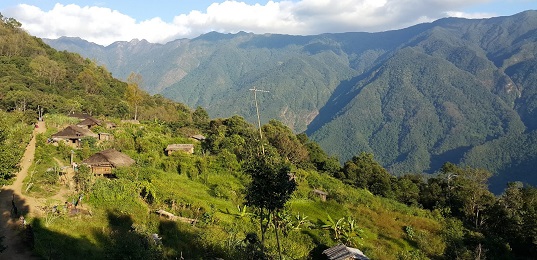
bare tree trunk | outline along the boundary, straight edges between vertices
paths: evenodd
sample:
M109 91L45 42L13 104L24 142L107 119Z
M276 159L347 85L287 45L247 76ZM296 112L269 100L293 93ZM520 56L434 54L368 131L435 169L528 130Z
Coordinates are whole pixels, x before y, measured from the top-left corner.
M278 250L279 256L279 260L282 260L281 248L280 243L278 231L279 229L279 222L278 224L275 220L275 231L277 243Z
M477 254L475 258L477 260L483 259L481 257L482 251L482 247L481 243L479 243L476 249L476 254Z
M261 237L261 251L263 255L264 253L264 249L265 233L265 229L263 224L264 216L264 211L261 207L260 212L260 219Z

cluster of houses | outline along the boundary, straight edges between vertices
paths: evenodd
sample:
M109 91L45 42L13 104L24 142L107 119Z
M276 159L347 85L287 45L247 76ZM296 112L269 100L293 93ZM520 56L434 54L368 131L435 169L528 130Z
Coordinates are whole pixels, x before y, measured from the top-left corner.
M87 138L94 138L100 141L110 141L114 139L113 134L102 132L96 133L91 130L98 126L103 126L99 129L113 129L117 127L113 122L103 122L86 114L73 113L68 115L82 120L74 125L70 125L51 136L50 141L55 143L62 142L76 149L80 147L82 139ZM127 167L132 165L136 162L127 155L114 149L108 149L94 154L82 161L82 164L89 166L93 174L102 176L111 177L113 169L123 167ZM194 144L171 144L166 147L165 151L167 155L180 151L191 154L194 153ZM206 138L201 135L195 135L191 137L196 140L201 141ZM125 123L139 124L139 122L130 121Z
M112 134L103 132L95 133L91 130L98 126L102 126L106 129L112 129L116 128L116 124L109 122L103 122L92 117L86 114L72 114L69 116L79 118L81 121L75 125L70 125L51 136L51 142L64 142L74 148L80 148L82 138L95 138L101 141L110 141L115 138ZM89 166L93 174L102 176L113 177L113 169L123 167L127 167L135 164L135 161L127 155L114 149L108 149L96 153L82 161L82 163ZM341 244L323 251L327 258L333 260L351 260L353 259L364 260L370 259L362 253L359 249L348 247ZM194 144L170 144L165 149L165 154L170 155L177 152L194 153ZM329 193L314 188L313 193L321 199L321 201L325 201ZM170 213L161 210L156 212L161 215L164 214L173 219L178 218ZM206 140L203 135L195 135L190 137L198 141ZM122 123L140 124L136 121L130 120Z

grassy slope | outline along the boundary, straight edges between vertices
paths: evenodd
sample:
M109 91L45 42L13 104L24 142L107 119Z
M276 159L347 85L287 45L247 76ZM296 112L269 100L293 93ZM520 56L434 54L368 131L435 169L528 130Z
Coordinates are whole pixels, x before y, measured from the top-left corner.
M66 214L56 215L49 213L33 220L36 232L36 253L43 258L74 258L97 259L119 255L148 256L151 249L149 235L156 232L163 237L162 256L171 258L181 255L190 259L200 259L208 257L230 257L233 253L233 244L243 240L247 232L257 232L257 224L250 213L241 215L236 206L243 204L242 193L248 178L239 172L231 172L221 169L214 159L209 165L206 175L178 174L176 170L166 171L150 166L132 168L125 172L138 172L138 181L132 180L127 176L112 180L98 178L91 193L86 195L84 207L91 211L91 215L70 216ZM325 224L329 224L329 218L336 220L349 217L355 219L361 238L350 241L374 259L394 259L399 254L419 248L431 256L441 254L443 249L440 218L427 211L406 206L390 200L374 196L367 191L352 188L329 176L312 171L294 170L300 185L288 205L290 216L305 215L313 225L309 228L291 231L281 239L290 258L306 258L311 251L318 253L315 248L325 248L336 244L330 230L319 228ZM169 222L152 213L155 209L164 209L181 216L200 219L195 227L186 224ZM61 149L41 142L38 151L43 149L56 158L65 158ZM155 161L171 160L176 161L201 158L201 155L188 156L184 155L168 158L162 152ZM329 198L325 203L311 194L314 187L329 192ZM39 196L39 191L44 185L60 187L59 183L49 184L37 182L29 192L34 196ZM153 192L155 200L144 200L139 193L141 185ZM270 252L274 255L276 247L273 232L269 231L267 244ZM410 238L406 231L409 226L422 240ZM150 132L155 129L145 124L144 131ZM114 131L130 131L121 128ZM75 192L70 197L77 197ZM38 173L44 169L37 169Z

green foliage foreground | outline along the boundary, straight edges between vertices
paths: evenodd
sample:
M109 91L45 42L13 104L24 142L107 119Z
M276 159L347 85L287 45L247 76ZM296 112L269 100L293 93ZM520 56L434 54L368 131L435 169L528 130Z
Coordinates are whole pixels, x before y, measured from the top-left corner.
M111 132L118 138L105 142L86 142L75 154L75 161L81 160L93 153L109 147L123 147L122 151L138 161L136 166L115 169L115 179L89 177L82 166L75 177L77 190L70 192L68 201L75 201L82 195L83 199L76 212L63 206L65 202L50 200L44 215L30 220L35 236L35 254L46 259L173 259L183 257L187 259L242 259L279 258L279 250L283 259L322 259L322 250L340 243L362 249L368 256L378 259L395 259L400 256L417 255L424 257L441 257L447 245L443 229L445 220L440 214L399 203L393 200L375 196L367 190L356 188L318 170L309 159L304 159L299 168L281 155L273 145L265 140L266 157L271 160L263 160L253 127L238 118L211 121L218 130L212 133L209 126L204 145L197 143L195 154L178 153L167 156L163 151L167 143L188 141L180 132L168 131L176 125L151 122L145 122L140 125L121 124ZM44 136L40 135L36 155L42 161L35 165L34 184L27 191L29 196L50 196L42 190L58 190L66 185L60 181L42 181L52 162L68 164L71 151L61 145L55 146L44 141ZM155 210L164 210L182 218L175 221L158 215ZM317 196L314 190L321 190L329 193L326 202ZM230 140L245 145L241 146L223 145ZM52 125L62 118L46 117ZM305 144L295 144L305 150L309 141L302 140ZM152 142L145 142L145 137L151 137Z
M122 151L137 160L137 166L116 169L114 179L87 177L87 171L82 166L75 178L77 190L68 195L73 202L83 194L83 203L76 212L63 206L63 202L51 200L43 216L31 220L35 236L35 254L48 259L173 259L183 257L187 259L278 259L281 255L282 259L323 259L322 251L340 243L359 248L372 259L464 259L482 256L506 258L531 256L536 250L531 243L535 237L535 188L512 184L504 195L496 198L487 190L486 181L490 175L485 171L445 164L439 175L427 179L411 175L397 178L389 175L368 153L356 156L332 176L316 163L319 159L318 149L314 158L304 159L297 165L292 163L269 140L263 140L266 154L262 155L253 126L236 118L211 120L203 144L196 143L195 154L178 153L167 156L163 151L167 143L188 141L180 132L169 131L176 125L145 121L142 125L121 124L112 133L119 138L105 142L86 142L76 153L76 161L108 147L123 147ZM39 135L36 157L43 161L35 165L34 184L26 191L33 196L46 196L65 185L45 174L52 161L68 162L70 150L44 142L44 136ZM164 210L181 218L169 219L155 214L156 210ZM304 137L293 149L313 147ZM318 196L319 191L327 193L327 201ZM226 145L230 141L243 146ZM146 137L151 137L152 142L146 142ZM286 139L281 136L271 141Z

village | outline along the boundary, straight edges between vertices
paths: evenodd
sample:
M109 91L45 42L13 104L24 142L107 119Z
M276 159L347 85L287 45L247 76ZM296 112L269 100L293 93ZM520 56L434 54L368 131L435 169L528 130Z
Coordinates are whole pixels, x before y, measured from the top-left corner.
M128 155L112 147L107 149L96 152L78 161L75 154L86 146L89 140L102 147L106 147L114 141L114 132L121 131L121 127L143 127L137 120L122 120L117 123L97 119L89 115L77 113L59 117L68 118L73 123L65 125L53 124L57 126L58 131L47 136L47 117L40 116L32 133L32 137L21 162L21 170L13 184L2 188L1 199L6 199L8 194L12 194L10 216L4 214L3 218L7 224L2 228L9 239L5 246L6 251L3 256L33 259L33 255L27 249L32 247L35 239L31 223L26 219L44 218L46 224L53 224L56 218L89 219L93 218L92 207L85 203L91 198L79 180L85 168L92 177L113 180L119 178L114 174L119 170L134 166L137 162ZM60 186L58 190L48 198L38 197L32 191L33 187L31 167L41 162L35 161L36 141L37 135L46 138L45 146L59 147L64 146L70 149L69 164L63 163L58 158L54 158L56 166L45 170L55 175ZM192 155L197 147L207 138L199 133L188 136L189 143L172 143L162 147L161 152L168 157L177 154ZM332 259L340 259L348 257L355 259L369 259L358 249L339 244L322 252ZM196 226L202 220L198 217L186 217L177 215L163 208L153 210L148 214L153 214L165 220ZM313 189L312 194L324 202L330 194L322 190ZM148 236L155 245L161 245L163 237L157 233L152 233ZM171 207L172 211L178 209L174 201Z
M13 185L3 186L0 198L4 200L12 195L9 211L9 216L4 213L2 229L8 240L4 245L4 257L17 258L21 256L25 258L32 259L27 250L30 242L34 240L31 226L25 218L48 217L64 214L73 217L80 215L92 215L91 209L82 205L85 194L75 182L79 167L87 167L92 175L96 177L112 179L117 178L114 174L114 169L130 167L137 162L125 154L112 148L97 152L81 161L76 161L73 156L76 150L82 148L82 140L89 138L99 143L114 141L114 135L107 132L96 132L91 131L99 127L112 131L118 127L114 122L104 122L84 113L72 113L67 116L79 122L65 126L59 131L47 137L47 144L52 146L65 145L72 149L69 164L65 166L58 159L54 158L59 166L47 169L48 172L54 172L62 188L50 198L57 204L48 203L42 198L34 198L28 192L32 187L33 183L29 182L24 185L23 181L27 176L31 165L38 162L34 162L34 155L36 147L36 135L41 135L47 132L45 117L40 114L39 119L32 134L32 138L21 161L21 169ZM167 155L177 153L194 154L194 143L203 141L205 137L201 134L191 135L192 143L178 144L170 144L163 148L163 152ZM177 216L160 208L153 213L172 221L179 221L194 225L198 220ZM141 125L138 120L121 120L120 124ZM155 243L160 243L161 238L156 234L152 234ZM23 230L23 235L18 234L19 230ZM68 199L69 195L73 197L75 193L74 199ZM25 190L26 194L22 194L20 190ZM3 212L7 212L4 208Z

